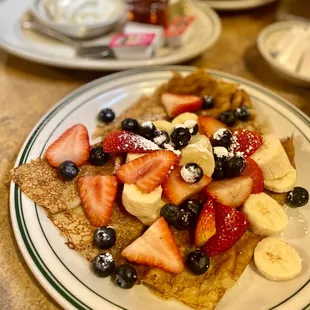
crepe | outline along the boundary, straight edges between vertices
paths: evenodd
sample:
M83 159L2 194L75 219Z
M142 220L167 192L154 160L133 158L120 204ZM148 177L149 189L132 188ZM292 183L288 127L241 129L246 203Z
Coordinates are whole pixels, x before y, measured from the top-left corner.
M80 204L80 200L75 185L77 178L83 175L111 175L114 168L114 161L111 160L102 167L97 167L87 164L82 167L77 177L71 181L63 181L58 177L56 169L49 166L45 159L38 159L12 170L11 175L12 179L28 197L47 210L49 217L65 238L69 248L77 251L91 262L101 251L94 247L92 239L95 229L87 219ZM251 260L255 247L261 238L247 231L241 239L229 250L224 253L211 258L211 266L206 274L198 276L194 275L187 270L177 276L158 269L134 264L138 274L138 282L146 285L157 295L165 299L175 298L196 309L214 309L226 291L233 286ZM176 73L170 81L157 89L153 95L149 97L144 96L110 125L102 125L97 127L94 136L103 136L108 132L119 127L121 121L127 117L133 117L140 121L147 120L166 119L167 117L164 109L160 102L160 95L165 92L204 95L212 95L215 99L215 108L208 110L201 110L200 114L218 116L222 111L235 108L242 105L247 105L251 110L251 120L246 123L238 123L235 127L245 126L249 129L264 132L263 128L256 118L254 109L246 92L240 89L235 85L215 80L202 70L198 71L184 78ZM121 203L120 194L117 198L109 224L114 227L117 237L116 243L109 251L113 256L117 265L126 262L120 252L143 233L145 226L136 218L127 213ZM179 231L171 228L183 258L194 249L192 243L193 231ZM282 143L293 165L294 165L294 151L293 138L289 138ZM278 194L267 192L283 205L287 194Z

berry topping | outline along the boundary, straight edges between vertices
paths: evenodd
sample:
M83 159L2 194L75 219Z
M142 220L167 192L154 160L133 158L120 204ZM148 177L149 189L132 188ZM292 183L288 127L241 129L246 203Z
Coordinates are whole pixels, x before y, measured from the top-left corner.
M184 126L189 129L191 135L196 135L198 132L198 125L197 121L193 120L187 120L184 122Z
M198 121L199 128L201 132L207 136L208 138L212 139L215 132L222 128L227 128L227 126L223 123L213 117L209 116L199 116Z
M237 130L233 132L233 142L231 146L232 151L236 154L242 155L242 156L246 157L251 156L254 152L260 148L263 143L263 139L262 136L255 132L252 132L248 130L244 129L242 130Z
M210 238L203 247L203 251L209 256L217 255L231 248L242 236L246 231L248 227L248 223L246 219L242 213L235 209L216 203L215 207L216 227L216 231L215 235Z
M155 131L156 129L155 125L150 121L145 121L147 122L143 122L140 127L140 131L139 134L145 138L149 140L153 140Z
M309 199L309 194L307 190L305 188L301 187L296 187L288 193L287 198L287 203L292 207L301 207L307 204Z
M105 138L103 142L103 148L104 152L109 153L113 152L122 153L145 153L160 149L156 144L149 140L148 140L141 136L130 132L122 131L115 131L109 133Z
M264 188L264 181L263 174L262 170L254 160L250 158L246 158L246 165L244 169L241 174L241 176L247 176L251 177L253 181L252 194L257 194L263 192Z
M213 108L215 104L215 100L213 96L209 96L205 95L204 97L203 95L202 102L202 108L205 109L211 109Z
M115 118L115 114L113 110L109 108L107 108L102 110L101 110L98 115L98 120L105 123L109 123L113 121Z
M189 210L197 219L202 209L202 205L198 200L194 199L190 199L185 201L180 205L180 208Z
M220 114L219 119L219 120L225 124L230 127L234 125L236 123L237 119L235 115L234 111L230 110L229 111L225 111Z
M219 157L215 156L215 168L212 175L212 179L216 179L217 180L225 178L224 163L224 159L223 159Z
M95 245L99 248L104 250L107 249L111 248L115 243L116 241L116 235L115 230L111 227L107 226L103 226L98 228L97 229L95 232L93 241Z
M208 196L213 198L217 201L223 204L232 208L236 208L242 205L244 201L248 198L251 193L253 184L253 180L249 177L239 177L235 178L216 181L211 182L206 189Z
M201 98L193 95L178 95L167 93L163 93L161 99L163 104L169 117L171 118L175 117L180 114L186 112L192 112L196 111L200 109L202 105L202 101Z
M246 106L241 106L237 108L234 112L237 119L244 122L249 120L251 113L250 115L250 111L248 107Z
M178 205L192 196L200 192L210 183L212 179L204 174L202 178L198 183L194 183L190 184L185 182L182 177L180 172L182 167L178 166L171 172L162 185L164 194L167 199L173 204Z
M171 135L171 140L175 148L176 149L180 149L186 146L189 142L191 138L191 135L189 129L182 127L177 127L179 128L175 128Z
M121 128L122 130L132 132L138 134L140 130L140 127L138 121L134 119L129 118L125 118L121 123Z
M198 248L202 246L214 235L216 231L215 220L215 213L214 204L212 199L210 199L204 204L203 209L200 214L198 219L195 231L195 244Z
M161 209L160 214L167 222L168 224L173 226L176 225L180 217L180 208L173 204L165 204Z
M189 163L184 166L181 169L180 173L183 179L186 183L195 183L199 182L202 179L203 175L203 171L202 169L198 164L194 163Z
M174 166L178 164L180 158L171 151L161 150L151 153L147 154L143 156L133 160L128 163L121 166L116 172L117 177L124 183L132 184L136 184L141 190L148 193L153 191L160 185L162 184L166 177Z
M165 144L169 144L170 140L168 133L165 131L159 130L155 130L153 139L154 143L155 143L162 148L164 148Z
M227 148L225 149L229 149L232 143L232 134L228 129L222 128L220 129L214 133L212 142L213 146L221 146Z
M183 261L171 231L167 223L162 216L157 221L148 228L145 233L122 251L121 255L130 261L133 262L159 268L172 273L178 274L182 272L184 268Z
M102 146L98 146L90 150L90 156L89 160L92 165L97 166L101 166L105 164L110 158L110 156L109 154L104 152Z
M110 276L113 272L115 268L115 263L113 258L111 254L107 253L103 254L101 254L95 257L95 258L92 265L93 270L96 275L100 277L106 277Z
M114 205L115 199L117 192L117 182L116 177L112 176L87 176L79 178L77 182L77 186L83 208L86 216L90 222L93 226L98 227L107 225L109 219L111 215Z
M128 264L122 264L116 268L115 277L115 281L118 286L124 289L128 289L132 288L135 284L137 280L137 274L135 268Z
M244 158L240 156L232 156L234 157L229 157L224 161L224 165L225 177L230 178L236 177L239 176L245 167L246 166L246 162Z
M196 218L195 216L190 210L181 208L180 211L180 215L176 224L174 225L176 229L180 230L184 230L189 228L190 227L194 227L196 222Z
M65 180L70 180L72 179L78 174L79 170L75 163L71 161L65 161L59 166L58 171L60 176Z
M52 144L48 148L45 155L48 162L51 166L55 167L59 167L62 162L69 160L73 162L78 166L82 166L88 161L90 152L89 138L87 130L85 126L81 124L78 124L73 126L68 129Z
M209 268L210 264L210 260L208 256L200 250L196 250L196 251L191 252L187 255L186 262L188 269L196 275L201 275L205 273Z

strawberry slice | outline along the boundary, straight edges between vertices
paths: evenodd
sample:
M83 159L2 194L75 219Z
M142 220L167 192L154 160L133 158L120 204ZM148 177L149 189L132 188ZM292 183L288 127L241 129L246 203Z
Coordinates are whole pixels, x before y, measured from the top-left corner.
M115 176L99 176L87 176L79 178L77 182L77 186L80 197L85 214L88 219L92 225L96 227L101 226L107 225L109 219L111 215L114 204L117 191L117 180Z
M176 154L171 151L159 150L152 153L147 154L143 156L133 160L128 163L121 166L116 172L117 177L124 183L132 184L136 184L141 190L148 193L154 190L163 183L166 177L176 164L177 165L180 159Z
M132 262L162 269L162 270L173 273L178 274L182 272L184 268L184 264L182 258L171 231L167 223L162 216L147 229L145 233L122 251L121 255Z
M251 158L246 158L246 166L243 171L242 170L241 176L246 176L251 177L253 181L252 194L255 194L263 192L264 188L264 182L263 173L261 169L255 161Z
M240 176L235 178L216 181L211 182L206 189L207 194L222 204L229 206L233 208L236 208L242 205L244 201L248 198L252 191L253 181L251 177L246 176L240 177Z
M109 133L105 138L103 142L103 148L104 152L109 153L113 152L120 153L145 153L150 152L155 150L159 150L158 145L151 141L146 139L143 137L134 133L125 131L115 131Z
M215 118L210 116L199 116L198 118L198 122L199 130L209 138L212 139L215 132L222 128L227 128L227 126L223 123Z
M248 227L248 222L242 213L235 209L226 206L221 204L215 203L216 232L215 235L210 238L203 247L202 249L207 255L212 256L220 254L225 251L231 248L242 236L246 231Z
M192 95L180 95L167 93L163 93L161 97L162 103L164 106L169 117L171 118L175 117L180 114L186 112L192 112L196 111L200 109L202 105L202 99L199 97Z
M201 247L203 245L216 233L215 214L214 203L212 199L209 199L204 205L204 206L199 216L196 227L195 234L195 244L197 247Z
M89 159L90 149L89 138L87 130L85 126L81 124L76 124L68 129L52 144L48 148L45 155L48 162L51 166L55 167L59 167L61 163L67 160L74 162L77 166L81 166L85 164Z
M232 151L236 154L240 154L245 157L252 155L255 151L259 149L263 143L263 139L262 136L255 132L254 132L244 129L240 130L237 130L233 132L233 143L231 147Z
M210 183L212 179L205 175L202 178L198 183L186 183L183 179L180 173L182 167L179 166L174 169L166 179L162 185L164 195L172 204L178 205L190 197L200 192Z

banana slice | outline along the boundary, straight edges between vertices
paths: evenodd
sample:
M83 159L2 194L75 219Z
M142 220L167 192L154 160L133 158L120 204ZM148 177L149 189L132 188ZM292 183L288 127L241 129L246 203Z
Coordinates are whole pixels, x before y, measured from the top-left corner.
M126 159L126 163L127 163L135 159L143 156L147 154L141 153L128 153Z
M291 165L289 161L288 157L279 139L276 138L270 135L263 136L263 144L251 157L260 167L262 170L264 175L264 179L268 180L281 178L291 171Z
M254 254L254 261L256 266L260 273L268 279L276 281L283 281L292 279L300 273L302 269L302 262L301 258L295 249L291 246L285 242L277 238L273 237L268 237L259 242L255 249Z
M246 216L250 224L250 228L252 232L258 235L265 236L271 236L276 234L280 232L287 226L288 222L288 217L285 211L281 205L275 200L268 195L264 193L258 194L251 194L247 200L244 203L242 211Z
M283 193L287 192L291 190L295 187L297 179L297 175L296 170L292 167L291 166L291 171L281 178L270 180L264 180L264 187L269 190L278 193Z
M203 170L204 174L211 177L215 167L214 157L213 155L212 146L209 139L205 135L201 135L197 134L198 135L192 136L190 143L182 150L182 158L179 165L184 165L188 163L197 163Z
M198 116L196 114L188 112L186 112L179 115L172 120L172 125L177 126L175 125L184 124L184 122L188 120L192 120L196 121L198 120Z
M172 133L174 129L174 124L173 126L170 122L163 120L157 120L159 121L154 121L153 123L157 129L164 131L166 131L169 135L169 137Z

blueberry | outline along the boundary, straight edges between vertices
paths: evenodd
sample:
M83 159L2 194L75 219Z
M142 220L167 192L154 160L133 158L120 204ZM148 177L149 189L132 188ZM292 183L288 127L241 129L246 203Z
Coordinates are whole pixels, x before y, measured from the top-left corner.
M225 177L231 178L239 176L245 167L246 166L246 162L244 158L239 156L232 156L234 157L229 157L228 159L224 161L224 167Z
M176 224L174 225L176 229L180 230L184 230L194 226L196 222L196 218L193 213L189 210L184 208L180 208L180 215Z
M217 180L225 178L224 164L224 160L215 156L215 167L214 171L212 175L212 179L217 179Z
M176 205L172 204L165 204L161 209L160 214L167 222L168 224L173 226L176 225L180 217L180 210Z
M92 149L91 148L90 154L90 158L89 160L91 164L97 166L101 166L105 164L110 158L110 154L104 152L102 146L99 146Z
M116 268L116 278L115 280L117 285L122 288L125 289L129 289L133 287L136 282L137 278L137 274L136 271L131 265L127 264L122 264Z
M103 254L100 254L97 256L95 258L92 265L94 273L98 276L101 277L106 277L110 276L113 272L115 268L115 263L113 258L111 254L107 253Z
M198 126L197 121L193 120L188 120L184 122L184 126L188 129L189 129L190 133L192 136L197 134L198 132Z
M189 210L196 218L197 219L202 209L202 205L198 200L194 199L191 199L184 201L180 206L179 208L187 210Z
M194 163L187 163L186 165L182 167L180 172L181 176L186 183L196 183L200 181L202 179L203 175L203 170L198 164Z
M191 135L196 135L198 132L198 124L197 124L191 129L190 130Z
M139 133L140 129L140 127L138 121L134 119L129 118L125 118L121 123L121 126L122 130L129 131L135 133Z
M95 245L99 248L102 249L108 249L112 247L115 244L116 240L116 235L115 230L111 227L107 226L103 226L96 229L93 240Z
M248 107L246 106L240 106L239 108L235 109L235 115L238 120L243 121L244 121L244 122L249 120L251 113L250 115L250 111Z
M72 179L78 174L79 170L75 163L71 161L65 161L59 166L58 171L61 177L65 180L70 180Z
M203 95L202 104L202 108L205 109L211 109L213 108L215 104L215 100L213 96L209 96L205 95L204 97Z
M206 254L199 250L195 250L197 251L190 252L187 256L186 260L186 264L190 271L197 275L201 275L205 273L209 268L210 264L210 260L208 256Z
M103 122L108 123L112 122L115 118L115 114L113 110L108 108L101 110L98 115L98 117L99 121Z
M165 131L159 130L155 130L153 140L153 142L157 144L159 147L164 148L164 145L169 143L170 141L170 139L168 133Z
M219 120L228 126L233 126L236 122L237 120L234 111L230 110L228 111L222 112L219 117Z
M287 203L292 207L301 207L307 204L309 200L309 194L307 190L305 188L301 187L296 187L288 193L287 198Z
M153 140L155 131L156 129L155 125L150 121L146 121L148 122L143 122L140 127L140 132L139 134L145 138L149 140Z
M175 149L180 149L186 146L189 142L191 138L191 135L189 129L182 127L177 127L179 128L175 128L171 135L171 140L175 147Z
M227 149L229 149L232 143L232 133L227 129L223 129L225 128L221 129L220 129L214 133L213 138L213 146L222 146L226 148Z

